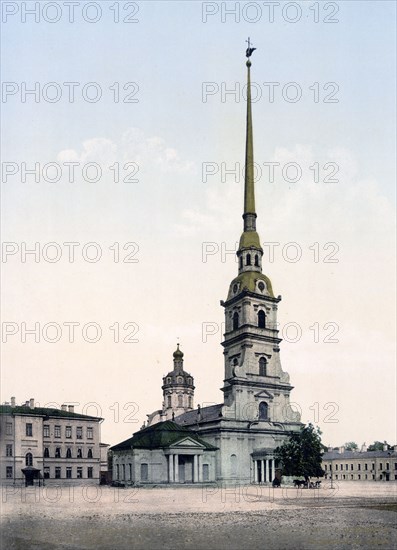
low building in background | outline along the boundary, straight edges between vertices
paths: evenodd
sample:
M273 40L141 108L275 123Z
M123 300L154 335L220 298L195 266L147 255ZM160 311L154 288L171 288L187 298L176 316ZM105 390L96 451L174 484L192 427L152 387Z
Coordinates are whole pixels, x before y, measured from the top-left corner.
M333 449L331 448L323 454L322 465L327 479L330 479L331 475L333 480L366 481L397 481L397 445L390 450L386 444L382 450L372 451L367 451L364 444L361 451L348 451L343 447Z
M135 434L129 439L111 448L113 455L113 481L122 483L126 485L152 483L198 483L216 481L215 461L217 448L202 439L193 431L170 421L164 421L145 428Z
M85 415L75 412L73 405L62 405L61 409L36 407L33 398L20 406L15 405L15 398L11 398L11 404L0 405L0 480L2 484L20 485L73 483L96 484L100 482L101 461L100 426L102 418Z

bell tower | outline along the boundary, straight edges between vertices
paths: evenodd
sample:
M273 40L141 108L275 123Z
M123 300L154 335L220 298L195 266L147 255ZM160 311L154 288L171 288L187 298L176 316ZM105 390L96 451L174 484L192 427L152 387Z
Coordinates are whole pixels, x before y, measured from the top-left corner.
M236 420L250 420L261 423L288 422L299 422L299 414L289 410L289 395L292 387L289 383L289 375L281 368L277 315L277 308L282 296L275 297L270 279L262 271L263 251L256 228L253 134L251 95L251 56L255 48L251 48L249 42L246 54L247 85L246 139L245 162L243 229L237 253L238 261L238 275L230 284L226 301L220 301L225 310L225 332L223 341L225 365L224 385L222 389L224 393L223 415Z

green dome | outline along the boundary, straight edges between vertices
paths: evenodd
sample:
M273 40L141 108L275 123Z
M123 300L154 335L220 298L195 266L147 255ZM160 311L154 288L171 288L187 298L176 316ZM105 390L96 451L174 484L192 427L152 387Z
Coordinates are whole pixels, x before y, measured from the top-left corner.
M182 359L184 355L182 351L179 348L179 342L177 345L177 350L173 353L173 357L176 359Z
M239 246L239 250L245 249L249 248L254 247L262 251L261 247L258 233L255 231L247 231L243 232L240 238Z
M245 288L251 292L258 292L256 285L257 281L262 281L265 283L267 291L265 294L274 297L272 286L270 279L265 275L261 273L254 271L245 271L233 280L230 285L228 297L228 300L232 298L235 294L233 287L238 284L238 294Z

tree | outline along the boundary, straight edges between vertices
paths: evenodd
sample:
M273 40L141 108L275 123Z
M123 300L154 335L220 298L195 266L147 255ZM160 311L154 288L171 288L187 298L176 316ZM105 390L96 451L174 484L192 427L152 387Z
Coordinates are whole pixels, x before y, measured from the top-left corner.
M386 441L382 442L378 441L375 441L373 444L369 445L368 449L366 450L371 451L382 451L384 445L387 445L387 449L390 450L391 448L391 447Z
M296 476L303 476L307 482L310 477L322 477L325 473L321 466L322 461L323 447L321 441L321 432L319 428L315 428L310 422L307 426L302 426L300 432L296 432L291 434L288 440L284 442L281 446L276 448L275 453L276 457L281 461L282 466L281 470L283 475Z
M358 446L354 441L351 441L344 443L345 450L350 451L356 451L358 450Z

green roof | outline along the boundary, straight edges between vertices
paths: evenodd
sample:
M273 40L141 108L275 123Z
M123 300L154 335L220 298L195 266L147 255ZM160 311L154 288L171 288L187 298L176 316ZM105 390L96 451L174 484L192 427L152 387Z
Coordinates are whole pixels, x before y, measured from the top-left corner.
M256 292L256 283L259 279L265 282L268 292L271 297L274 297L273 289L272 288L272 284L270 280L267 276L262 273L254 271L247 271L243 272L231 282L230 288L232 289L234 284L239 283L242 291L245 288L252 292ZM231 292L229 291L228 300L231 296Z
M259 234L255 231L246 231L244 232L243 232L240 238L239 246L239 250L253 247L262 250L262 248L260 244Z
M202 439L194 432L188 428L179 425L171 421L160 422L136 432L132 437L112 447L111 450L127 450L133 448L150 449L163 448L167 448L188 437L203 446L208 450L216 450L217 448Z
M9 405L0 405L0 415L11 415L13 416L20 415L39 416L48 417L79 418L84 419L97 420L101 420L101 418L62 410L53 408L49 408L37 407L31 408L28 406L18 406L12 407Z

